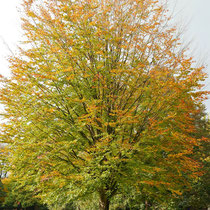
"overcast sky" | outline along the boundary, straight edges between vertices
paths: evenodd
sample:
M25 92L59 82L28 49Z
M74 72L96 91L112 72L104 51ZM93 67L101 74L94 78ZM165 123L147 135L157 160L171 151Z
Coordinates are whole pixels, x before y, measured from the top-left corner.
M210 11L209 13L210 5L210 0L169 0L171 10L174 9L174 19L187 27L186 29L184 41L187 43L188 41L192 41L191 48L193 53L198 61L202 62L207 66L206 71L210 76ZM9 47L13 51L15 51L15 48L21 38L20 19L19 20L18 7L22 0L3 0L0 4L0 73L8 77L10 70L9 72L8 64L6 58L10 53ZM210 79L207 79L205 89L210 91ZM210 99L206 102L208 113L210 113Z

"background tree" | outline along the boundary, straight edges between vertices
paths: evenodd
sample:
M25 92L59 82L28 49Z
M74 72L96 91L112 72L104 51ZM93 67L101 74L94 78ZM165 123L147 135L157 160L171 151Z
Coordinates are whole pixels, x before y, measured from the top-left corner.
M3 142L8 144L10 169L12 176L19 182L19 186L32 193L50 206L66 205L72 201L90 198L95 192L99 199L98 208L103 209L109 209L110 202L116 194L126 194L126 189L132 187L138 191L144 192L155 200L159 199L162 194L171 196L179 193L183 186L188 187L189 180L197 177L200 173L200 163L194 160L189 155L193 153L193 149L198 143L198 138L191 136L195 129L193 115L202 102L204 93L198 90L203 86L199 83L205 78L201 68L195 68L192 59L187 57L184 49L180 50L180 44L176 29L170 26L165 7L159 1L149 0L51 0L45 1L25 0L23 6L25 15L22 19L26 40L18 55L10 58L12 75L10 79L1 78L4 86L1 91L1 101L5 107L5 115L6 123L2 125L1 138Z
M2 181L6 176L7 174L5 170L4 169L5 162L3 157L4 157L3 149L3 145L0 145L0 208L1 208L4 202L6 194L4 185L3 185Z
M32 209L47 210L48 208L44 205L42 205L39 199L34 198L32 193L24 188L18 180L14 180L10 178L5 178L1 181L3 182L4 192L4 199L1 206L3 210L16 209L19 203L21 203L22 208L27 209ZM29 185L28 184L26 180L25 185Z
M5 195L5 193L3 185L1 179L0 180L0 208L1 208L4 201Z
M210 135L210 121L206 113L205 112L205 107L203 106L194 116L195 121L195 125L197 129L197 131L193 134L196 138L200 139L201 138L205 138L205 141L200 142L200 147L195 147L194 149L195 151L193 155L193 158L203 163L203 175L196 179L192 181L192 188L190 189L186 189L183 194L176 199L175 206L176 209L188 209L192 210L203 209L208 209L210 197L210 192L209 188L210 182L210 173L209 162L210 164L209 156L210 146L209 141Z

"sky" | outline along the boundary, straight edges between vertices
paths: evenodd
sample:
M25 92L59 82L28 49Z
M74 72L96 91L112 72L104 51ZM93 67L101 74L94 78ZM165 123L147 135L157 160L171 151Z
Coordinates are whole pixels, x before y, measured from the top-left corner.
M184 34L185 34L183 40L185 44L191 41L190 47L192 53L198 62L204 64L206 67L206 71L210 76L210 14L209 10L210 6L210 0L168 0L169 6L170 11L173 11L174 21L181 25L185 27ZM5 0L0 2L0 74L5 76L9 76L10 71L8 67L8 63L6 59L11 52L15 52L17 44L22 38L21 34L22 34L20 25L21 23L18 8L20 6L21 0ZM205 83L205 90L210 90L210 79L208 78ZM210 113L210 98L206 103L208 113Z
M174 20L185 28L184 32L183 41L185 43L190 43L189 46L190 50L190 54L193 55L197 63L205 66L205 71L209 76L205 82L205 87L202 89L210 91L210 11L209 13L210 5L210 0L169 0L169 9L173 12ZM205 102L208 114L210 114L210 98Z

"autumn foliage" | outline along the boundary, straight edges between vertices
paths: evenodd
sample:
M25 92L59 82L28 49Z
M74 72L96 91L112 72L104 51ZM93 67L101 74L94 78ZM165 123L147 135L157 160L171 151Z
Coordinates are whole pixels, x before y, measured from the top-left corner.
M138 191L146 192L155 198L159 196L157 192L162 192L172 195L180 194L183 186L188 187L189 180L201 175L201 164L191 158L194 147L199 145L199 140L191 134L196 131L192 116L198 111L205 93L199 90L205 77L201 67L195 67L193 59L186 56L185 50L181 48L179 38L175 28L170 26L170 22L165 7L159 1L149 0L58 0L38 1L25 0L23 6L25 15L22 19L22 26L25 33L26 40L19 50L19 55L10 58L11 78L2 78L1 102L5 107L5 122L2 126L1 133L1 140L8 145L10 171L12 176L26 189L33 192L34 196L42 199L46 203L53 206L56 201L63 205L73 200L79 200L94 193L98 194L100 200L99 204L101 209L108 209L112 198L119 193L125 193L125 189L130 187Z

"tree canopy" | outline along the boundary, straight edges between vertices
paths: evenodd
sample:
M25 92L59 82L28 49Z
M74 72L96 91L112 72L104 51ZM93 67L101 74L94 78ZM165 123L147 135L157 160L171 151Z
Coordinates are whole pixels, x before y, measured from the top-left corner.
M202 174L200 163L192 158L193 149L203 139L192 135L196 128L193 117L197 113L202 102L205 97L205 92L201 91L201 83L205 78L202 67L194 67L193 58L186 56L186 50L181 48L178 33L175 27L171 27L165 6L158 1L152 0L45 0L24 0L23 7L22 27L26 38L17 55L10 58L10 68L13 75L9 78L2 78L1 101L5 108L5 122L2 126L1 133L1 140L8 145L7 150L11 176L19 182L19 186L30 192L45 203L52 206L59 204L64 205L72 201L85 199L89 196L94 195L98 196L100 209L109 209L110 201L118 194L128 194L129 189L142 192L156 200L160 199L160 195L168 197L180 194L183 187L188 187L191 180Z

